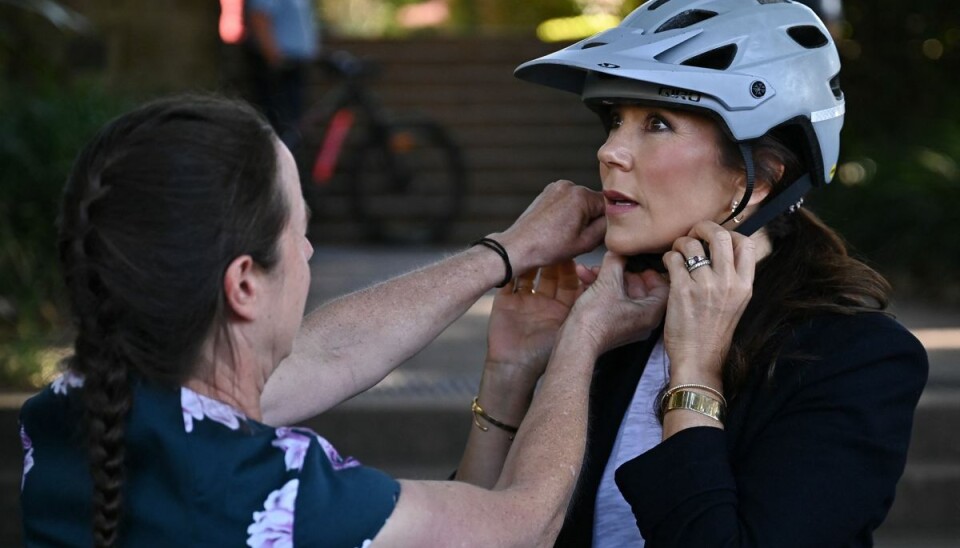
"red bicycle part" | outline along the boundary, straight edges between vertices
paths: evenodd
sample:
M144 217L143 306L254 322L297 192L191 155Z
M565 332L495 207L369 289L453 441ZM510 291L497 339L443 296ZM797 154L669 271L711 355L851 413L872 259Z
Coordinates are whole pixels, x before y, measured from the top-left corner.
M312 179L315 184L324 185L333 177L343 144L355 120L355 114L349 108L341 108L332 116L312 170Z

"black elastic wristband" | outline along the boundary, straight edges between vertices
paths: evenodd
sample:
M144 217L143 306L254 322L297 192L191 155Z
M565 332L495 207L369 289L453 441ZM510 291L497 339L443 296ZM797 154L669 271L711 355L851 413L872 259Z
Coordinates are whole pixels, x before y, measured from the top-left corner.
M485 237L471 243L471 247L478 245L482 245L495 251L503 260L505 267L505 276L502 282L495 287L500 288L504 287L513 280L513 270L506 249L498 242L491 238Z

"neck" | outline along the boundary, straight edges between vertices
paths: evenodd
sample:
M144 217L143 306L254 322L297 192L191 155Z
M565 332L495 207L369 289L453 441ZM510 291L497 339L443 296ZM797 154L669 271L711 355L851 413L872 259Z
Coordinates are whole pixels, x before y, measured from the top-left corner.
M205 365L198 368L200 372L197 376L192 377L184 384L187 388L203 395L233 406L251 419L262 421L261 398L266 379L259 364L255 353L250 352L245 340L241 337L235 337L232 344L222 345L216 350L211 349L204 353L208 358Z
M667 270L662 261L663 252L659 253L647 253L635 255L627 257L626 271L638 273L650 269L664 274ZM772 252L772 245L764 227L751 234L750 238L755 242L756 255L757 263Z

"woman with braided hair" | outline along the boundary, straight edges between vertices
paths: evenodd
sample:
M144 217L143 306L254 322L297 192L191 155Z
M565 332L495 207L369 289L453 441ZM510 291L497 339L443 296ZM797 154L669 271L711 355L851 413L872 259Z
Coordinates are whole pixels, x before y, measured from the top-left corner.
M217 98L178 97L150 103L109 123L79 155L63 193L59 250L77 324L75 351L61 377L25 403L20 415L25 461L21 500L27 546L428 546L455 541L478 545L532 545L552 539L560 525L582 457L588 384L594 361L604 350L633 340L633 334L655 325L663 314L666 287L658 278L623 274L623 260L609 259L592 287L581 291L570 258L596 246L602 234L602 197L565 181L551 185L510 228L434 265L322 306L301 330L312 248L305 236L308 218L292 157L265 121L247 105ZM460 482L398 481L338 454L329 442L305 428L268 426L324 409L363 390L429 341L494 284L506 285L514 274L537 273L556 282L552 289L542 285L538 298L576 320L577 330L562 329L538 396L534 399L494 490ZM497 430L497 420L480 410L477 415Z

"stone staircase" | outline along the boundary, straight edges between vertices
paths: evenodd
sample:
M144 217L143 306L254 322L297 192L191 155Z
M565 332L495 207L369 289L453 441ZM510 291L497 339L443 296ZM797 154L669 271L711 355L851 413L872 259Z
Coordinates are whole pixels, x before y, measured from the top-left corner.
M446 242L463 244L490 232L503 229L520 214L547 183L562 178L598 188L596 150L603 140L603 131L595 115L580 105L577 97L519 81L511 73L522 62L545 54L557 48L528 39L507 38L495 40L472 38L403 41L336 41L326 45L329 50L344 49L363 59L376 61L381 71L370 85L389 113L399 118L418 114L434 120L446 127L463 151L468 176L465 206ZM315 213L314 236L320 242L353 242L359 240L361 231L350 215L346 184L342 177L326 188L322 207ZM317 102L332 85L318 73L312 76L308 95Z
M906 468L897 490L897 497L882 530L897 535L909 531L936 533L955 539L955 546L960 546L960 438L956 435L960 424L960 389L933 385L928 387L921 399L915 418L913 435Z

